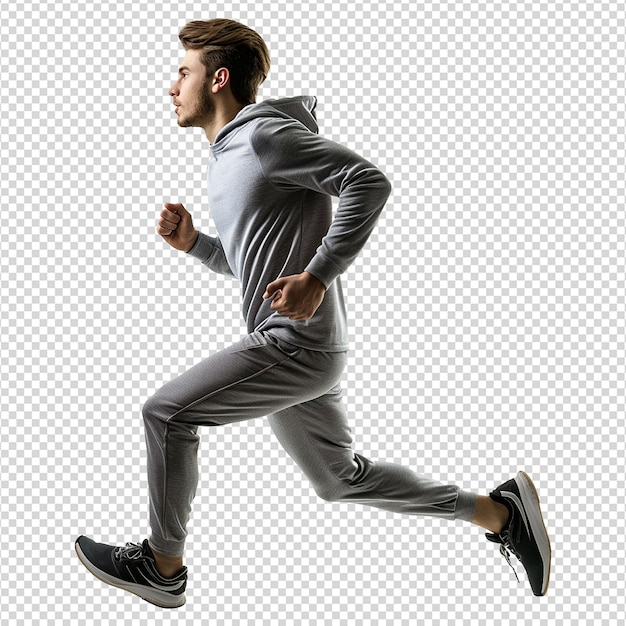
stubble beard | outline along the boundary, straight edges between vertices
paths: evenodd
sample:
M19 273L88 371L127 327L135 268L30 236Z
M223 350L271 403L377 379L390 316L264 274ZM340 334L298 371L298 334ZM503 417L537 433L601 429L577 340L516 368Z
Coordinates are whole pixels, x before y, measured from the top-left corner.
M178 117L178 125L182 127L204 127L206 123L212 119L215 113L215 104L209 92L209 84L202 86L196 102L196 106L186 116L184 111L185 107L182 107L183 111L183 115Z

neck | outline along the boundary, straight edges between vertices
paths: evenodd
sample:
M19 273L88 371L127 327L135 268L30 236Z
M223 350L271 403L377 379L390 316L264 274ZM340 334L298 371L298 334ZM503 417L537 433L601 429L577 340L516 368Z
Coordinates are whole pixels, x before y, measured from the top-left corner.
M209 143L213 144L217 135L222 128L236 117L237 114L246 106L237 102L234 102L229 105L224 107L218 107L215 112L215 114L203 127Z

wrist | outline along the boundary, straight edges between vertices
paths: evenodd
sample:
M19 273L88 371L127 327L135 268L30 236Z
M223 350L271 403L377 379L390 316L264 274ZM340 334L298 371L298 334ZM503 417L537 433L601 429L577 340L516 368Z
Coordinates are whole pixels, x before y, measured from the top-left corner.
M196 230L193 236L190 241L190 245L186 246L185 247L185 252L188 253L192 250L198 240L199 236L199 231Z
M314 275L307 271L304 271L303 274L311 285L320 289L321 290L326 291L326 287L322 281Z

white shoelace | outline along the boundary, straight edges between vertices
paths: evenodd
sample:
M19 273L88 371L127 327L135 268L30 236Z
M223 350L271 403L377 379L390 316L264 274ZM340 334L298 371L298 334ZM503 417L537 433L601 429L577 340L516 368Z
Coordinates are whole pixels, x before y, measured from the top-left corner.
M515 568L511 562L511 552L516 553L512 548L508 535L508 532L502 533L504 534L499 535L501 541L500 552L502 554L513 571L516 577L518 584L520 581L517 572Z
M124 547L119 547L115 549L114 554L115 559L132 559L130 560L138 559L143 557L143 546L140 544L132 543L128 542Z

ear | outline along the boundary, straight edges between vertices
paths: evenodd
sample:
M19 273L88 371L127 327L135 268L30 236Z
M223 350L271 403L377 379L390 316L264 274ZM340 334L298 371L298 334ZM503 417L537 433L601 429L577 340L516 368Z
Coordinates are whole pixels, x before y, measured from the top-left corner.
M230 73L228 68L222 67L217 70L214 74L212 83L211 88L212 93L216 94L228 85L230 80Z

